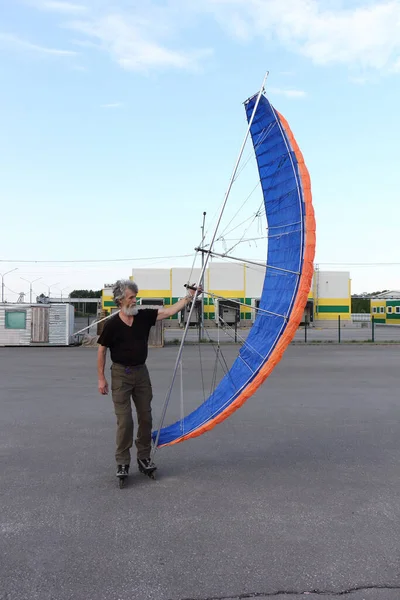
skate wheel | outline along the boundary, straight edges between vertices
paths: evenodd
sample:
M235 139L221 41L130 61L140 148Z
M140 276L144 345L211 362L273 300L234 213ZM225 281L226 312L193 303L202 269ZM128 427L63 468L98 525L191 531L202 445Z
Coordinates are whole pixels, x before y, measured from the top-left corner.
M124 488L125 482L125 478L121 477L119 479L119 487L120 489Z

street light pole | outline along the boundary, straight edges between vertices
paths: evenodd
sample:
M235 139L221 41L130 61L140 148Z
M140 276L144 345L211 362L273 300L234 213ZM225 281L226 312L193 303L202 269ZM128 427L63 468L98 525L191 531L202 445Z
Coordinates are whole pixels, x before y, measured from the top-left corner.
M2 287L1 285L2 291L2 303L4 303L4 279L5 275L6 275L19 269L17 268L15 268L3 274L0 274L2 281Z
M20 278L30 284L30 304L32 304L32 284L42 278L40 277L36 279L31 281L26 279L22 277Z
M60 283L61 282L58 282L54 283L50 285L44 284L47 285L48 289L48 298L50 299L51 288L54 287Z
M204 339L204 294L202 294L201 297L201 309L200 330L200 340ZM204 234L206 212L203 212L202 235L202 240L201 247L203 248L204 243L204 239L205 233ZM200 283L201 286L204 291L204 272ZM203 273L204 261L204 252L202 252L202 271Z
M63 288L55 288L58 289L60 291L61 295L61 302L63 302L63 294L64 290L68 289L71 286L67 286Z

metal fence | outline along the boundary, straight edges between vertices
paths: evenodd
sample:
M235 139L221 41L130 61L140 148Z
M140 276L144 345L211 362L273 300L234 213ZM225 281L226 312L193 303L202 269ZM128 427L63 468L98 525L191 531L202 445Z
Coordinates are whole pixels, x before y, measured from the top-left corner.
M368 318L357 320L345 321L338 317L337 321L333 322L331 327L318 328L318 325L312 327L302 326L296 333L295 342L313 343L323 342L340 343L362 342L377 343L400 343L400 326L396 325L382 324L375 322L374 316L366 315Z
M338 344L347 343L400 343L400 325L376 324L373 316L367 315L368 319L358 320L344 320L340 318L334 321L330 321L329 326L320 327L317 323L300 326L295 335L293 343L303 344L318 343L334 343ZM224 343L241 343L247 339L250 329L231 326L227 328L206 328L204 342L214 341ZM178 343L182 339L183 329L173 329L166 328L164 334L165 344ZM199 342L199 329L194 327L189 329L187 337L187 342Z

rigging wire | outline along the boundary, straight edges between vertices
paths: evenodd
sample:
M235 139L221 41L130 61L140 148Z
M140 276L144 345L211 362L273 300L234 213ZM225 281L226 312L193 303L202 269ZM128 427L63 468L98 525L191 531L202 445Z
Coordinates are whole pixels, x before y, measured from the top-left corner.
M206 398L205 395L205 391L204 378L203 367L201 349L201 343L199 343L198 346L199 352L200 368L202 387L203 397L203 401L204 403Z
M235 179L235 181L246 167L250 160L254 158L254 155L256 151L262 144L268 136L274 127L275 127L276 123L272 123L267 127L262 130L259 135L259 140L254 144L253 149L250 150L248 155L245 159L241 167L238 171L238 173Z
M242 238L224 238L226 242L230 241L232 242L236 241L241 240L241 243L244 243L253 241L266 240L274 238L279 238L283 236L288 235L295 233L299 233L301 231L299 230L295 230L287 232L286 232L269 236L269 235L264 236L260 235L259 237L251 238L246 238L242 240L240 239Z
M233 250L236 246L240 244L247 232L257 218L260 217L260 212L264 203L264 201L263 200L258 210L255 214L251 222L244 231L244 232L239 242L238 242L232 247L227 251L227 253Z
M273 128L275 127L276 123L273 123L265 129L260 132L260 137L258 141L253 144L253 148L249 152L247 158L245 158L244 163L238 170L233 180L233 183L236 182L242 172L249 162L254 156L254 152L265 140ZM215 212L210 222L210 224L206 232L206 236L207 238L210 229L214 222L214 220L219 211L219 207ZM250 194L249 198L261 182L259 180L254 189ZM243 204L239 209L239 212L243 208ZM221 206L224 205L222 201ZM247 202L248 198L244 201Z
M264 356L260 353L250 344L249 344L247 340L235 331L233 327L226 322L223 318L219 316L219 320L223 323L226 328L226 332L229 337L235 341L235 337L231 336L229 332L231 331L242 341L243 345L244 346L256 354L263 360L264 360Z
M221 234L217 239L216 241L218 241L228 235L233 231L234 231L240 227L248 221L253 218L253 215L251 215L234 227L228 231L226 231L227 228L232 222L236 217L242 209L244 205L250 197L251 193L243 204L238 210L234 216L224 229ZM259 181L257 185L254 189L252 193L254 192L254 191L260 183ZM264 207L263 214L265 214L265 209Z
M229 300L229 301L238 305L243 306L249 308L249 305L246 304L237 300L214 294L215 293L207 292L202 292L214 298L218 299ZM255 308L255 310L265 314L269 316L273 316L280 317L286 320L289 318L285 315L282 315L274 312L259 308Z
M180 397L181 403L180 401L181 411L181 430L183 433L184 424L183 426L184 418L184 406L183 385L183 359L181 356L180 367Z
M260 267L267 268L281 272L290 274L294 274L300 277L300 272L287 269L267 264L267 263L256 262L252 260L236 257L229 255L221 254L213 252L210 252L210 255L221 257L223 259L227 259L236 261L245 264L249 263Z
M220 342L220 328L217 322L217 351L214 343L208 331L205 332L208 337L216 356L214 370L216 365L220 364L224 376L228 376L232 385L233 389L237 392L237 387L233 379L229 368L221 347ZM211 397L215 390L216 386L211 383L210 392L209 396ZM215 402L213 405L210 404L211 417L214 413L215 407Z
M230 232L238 228L252 218L252 221L245 231L242 237L244 236L255 220L255 218L260 217L266 214L265 207L263 211L264 201L262 201L258 210L255 214L255 217L250 217L246 219L240 223L234 228ZM259 180L258 184L252 191L239 208L233 217L223 231L221 236L217 239L219 240L225 237L224 234L227 228L233 221L244 207L248 200L251 196L257 187L261 184L261 180ZM281 164L269 182L268 191L274 186L276 179L283 168L286 168L287 164L287 158L286 156L281 160ZM292 192L290 191L279 199L279 207ZM258 223L260 230L261 224L260 219ZM241 242L240 242L233 247L235 247ZM229 252L230 251L234 248L230 248ZM267 224L267 230L268 228L268 222ZM275 121L274 125L277 123Z

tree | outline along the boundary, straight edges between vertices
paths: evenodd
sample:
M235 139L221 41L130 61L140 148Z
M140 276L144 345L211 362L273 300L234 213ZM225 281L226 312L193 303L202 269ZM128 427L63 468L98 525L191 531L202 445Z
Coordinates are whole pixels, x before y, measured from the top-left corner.
M101 298L102 294L102 290L92 291L94 290L73 290L69 295L70 298Z
M356 314L359 313L370 313L370 308L371 302L369 298L355 297L353 296L351 300L351 312Z
M81 317L89 315L95 315L97 312L97 303L87 303L83 300L83 302L78 303L74 303L75 309L75 317ZM73 290L69 295L70 300L76 298L82 299L91 299L95 298L100 300L102 296L102 290L92 291L94 290Z

